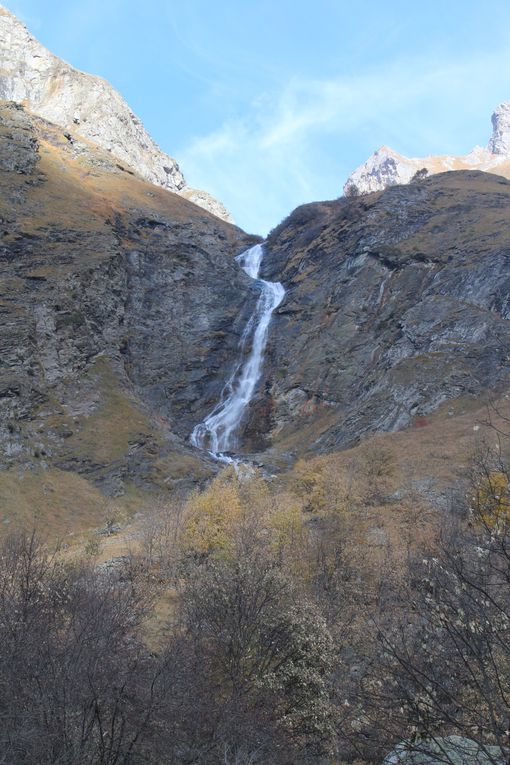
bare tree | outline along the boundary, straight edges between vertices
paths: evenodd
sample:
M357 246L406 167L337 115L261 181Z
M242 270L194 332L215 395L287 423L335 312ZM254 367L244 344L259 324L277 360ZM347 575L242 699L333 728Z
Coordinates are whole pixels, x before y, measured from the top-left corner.
M487 762L509 761L510 743L510 516L508 512L508 481L498 457L486 456L475 465L475 481L471 489L466 521L460 521L443 536L439 550L434 556L415 561L411 571L416 587L404 618L395 623L378 623L380 654L372 669L364 678L361 708L369 727L377 727L379 738L387 746L403 739L407 750L426 752L431 743L436 747L447 736L456 735L476 745ZM444 747L440 759L446 762L456 762L455 754ZM378 711L384 708L386 712L382 718Z
M48 554L35 535L22 534L8 540L0 550L0 763L45 763L113 765L135 761L143 752L158 689L158 671L137 635L143 610L133 587L85 565L70 565Z
M266 552L256 547L249 553L245 547L242 555L224 561L211 559L196 569L183 591L183 625L186 642L190 650L190 664L198 665L207 685L207 711L200 721L201 728L208 719L209 743L213 741L217 759L211 758L211 762L281 763L306 762L309 757L330 751L334 737L329 679L333 653L331 638L319 613L298 591ZM193 736L195 742L201 738L198 730ZM200 762L209 762L202 751Z

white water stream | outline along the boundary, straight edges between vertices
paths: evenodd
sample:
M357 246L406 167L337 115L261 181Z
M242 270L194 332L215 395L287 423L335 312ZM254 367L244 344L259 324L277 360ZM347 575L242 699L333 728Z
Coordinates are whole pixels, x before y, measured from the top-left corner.
M253 395L261 374L271 316L284 297L285 291L281 283L266 281L258 278L260 267L264 252L262 244L257 244L239 255L236 259L247 274L255 280L260 289L260 294L254 311L243 332L240 343L240 350L238 363L223 389L219 402L205 419L195 427L191 435L191 442L194 446L208 451L218 460L228 462L235 461L225 453L234 450L236 446L236 433L248 405Z

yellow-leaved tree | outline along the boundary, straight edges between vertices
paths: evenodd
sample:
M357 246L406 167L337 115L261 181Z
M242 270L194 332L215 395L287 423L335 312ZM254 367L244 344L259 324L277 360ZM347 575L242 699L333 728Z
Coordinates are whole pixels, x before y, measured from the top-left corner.
M234 530L240 519L242 508L238 482L232 474L232 469L226 469L213 480L205 490L201 491L197 490L192 493L185 504L182 543L183 551L201 556L215 555L226 556L232 548Z
M491 470L478 481L474 498L474 506L475 514L479 521L484 524L491 527L501 523L508 524L510 521L510 489L509 476L502 470Z

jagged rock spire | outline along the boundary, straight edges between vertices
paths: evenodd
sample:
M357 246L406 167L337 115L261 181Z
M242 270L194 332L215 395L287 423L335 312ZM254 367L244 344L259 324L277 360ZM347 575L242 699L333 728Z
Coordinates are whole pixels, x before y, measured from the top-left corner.
M497 107L492 116L493 133L488 145L489 151L494 154L503 155L510 158L510 102L504 102Z

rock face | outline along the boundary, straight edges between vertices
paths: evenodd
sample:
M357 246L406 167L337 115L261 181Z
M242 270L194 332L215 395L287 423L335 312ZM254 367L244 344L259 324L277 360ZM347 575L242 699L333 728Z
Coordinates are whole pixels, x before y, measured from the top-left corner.
M393 185L409 183L419 170L426 170L429 175L455 170L474 169L496 173L510 178L510 101L499 105L492 116L493 133L487 148L475 147L469 154L460 157L450 156L431 156L420 158L408 158L385 146L381 147L363 164L350 175L344 186L345 194L359 193L363 194L381 190Z
M506 102L498 106L492 116L493 133L488 146L490 152L497 155L502 155L507 158L510 157L510 103Z
M24 104L35 114L65 129L72 139L88 139L120 161L128 165L145 180L171 191L182 194L195 203L223 219L232 222L232 218L224 206L207 193L188 187L176 161L161 151L119 93L105 80L80 72L52 54L33 37L22 23L6 9L0 6L0 98Z
M323 451L352 445L366 432L398 430L423 417L449 399L478 397L508 387L510 368L510 235L507 223L510 213L510 182L494 175L466 171L439 175L410 186L398 186L376 194L300 207L271 234L267 243L266 278L281 280L287 293L273 320L265 374L244 436L255 448L270 445L302 451L309 448Z
M74 476L110 495L163 486L181 475L199 475L206 470L201 455L189 448L189 434L216 403L238 357L238 343L257 299L257 289L232 259L256 240L179 196L142 180L109 153L78 137L70 141L61 128L27 112L20 104L0 104L0 505L6 478L54 471ZM444 402L475 400L508 390L510 367L510 182L492 174L466 171L436 175L421 182L364 196L298 207L268 238L261 277L283 283L287 292L271 323L264 369L241 437L246 451L304 452L333 450L354 444L367 432L397 430L424 418Z
M126 484L155 486L182 469L182 459L198 462L186 443L190 432L216 401L236 353L240 332L256 298L249 280L232 258L252 243L253 239L184 199L136 178L109 154L79 140L69 142L58 127L32 116L16 103L0 104L0 466L5 469L73 471L102 487L106 493L122 493Z

